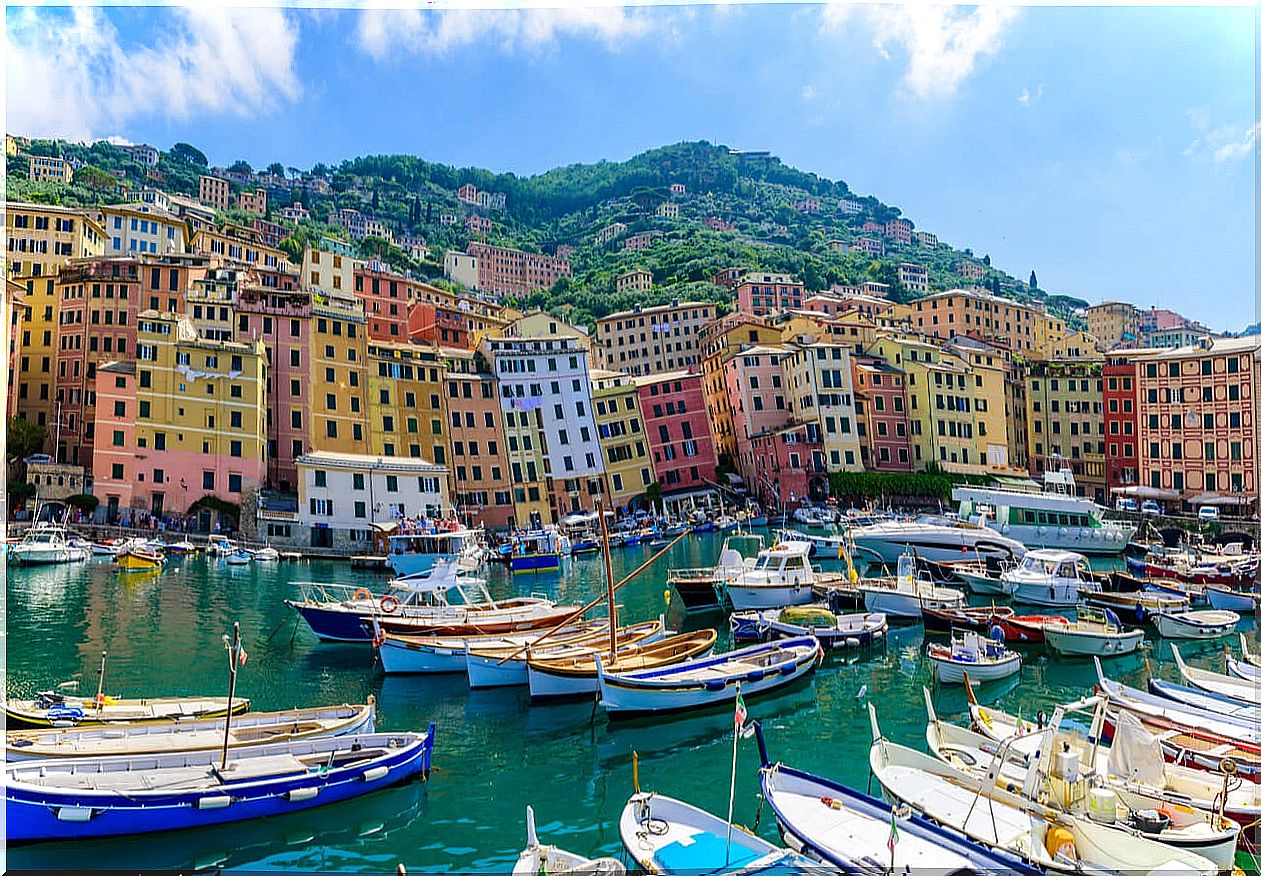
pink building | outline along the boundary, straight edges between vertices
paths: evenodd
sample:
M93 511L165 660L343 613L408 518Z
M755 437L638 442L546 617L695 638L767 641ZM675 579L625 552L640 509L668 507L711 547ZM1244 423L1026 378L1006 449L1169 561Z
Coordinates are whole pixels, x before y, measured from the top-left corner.
M719 217L709 217L704 224L712 230L722 232L735 230L735 226L729 222Z
M748 273L742 277L735 289L735 310L759 316L769 316L783 311L801 308L805 295L805 284L793 280L788 274Z
M861 230L865 233L878 233L883 234L885 230L885 226L883 224L870 220L864 222Z
M753 468L746 477L751 492L759 498L765 508L794 508L807 498L818 502L828 495L829 487L824 452L817 424L805 424L797 423L762 433L751 438L749 442Z
M912 472L910 434L906 380L905 373L873 357L853 356L852 362L856 417L862 465L868 471Z
M752 441L755 436L774 431L788 424L791 418L780 360L788 354L782 347L758 345L746 348L728 358L723 366L735 441L737 466L750 485L757 471Z
M854 247L870 255L885 255L885 245L882 240L873 238L861 238Z
M136 363L115 361L101 365L95 372L95 392L99 414L95 424L105 438L92 460L94 494L100 498L107 523L117 520L120 509L130 509L133 504L133 492L140 484L137 478L139 465L134 434L137 411L136 394Z
M634 378L639 396L640 413L643 418L655 475L663 494L708 488L716 479L717 459L706 409L701 374L693 371L677 371Z
M886 223L884 230L885 234L892 239L900 243L909 245L913 239L913 227L909 221L902 219L894 219Z
M482 237L490 234L493 228L493 223L490 218L476 214L470 214L466 219L466 227L469 233Z
M637 251L647 248L651 243L653 239L653 235L649 232L644 232L627 237L623 244L623 251Z

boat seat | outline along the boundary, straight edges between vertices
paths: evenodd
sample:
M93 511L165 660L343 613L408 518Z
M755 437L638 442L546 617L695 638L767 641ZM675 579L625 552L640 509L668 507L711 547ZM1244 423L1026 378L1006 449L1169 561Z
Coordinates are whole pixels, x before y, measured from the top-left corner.
M291 754L278 754L258 757L251 757L230 761L225 769L217 771L221 783L227 783L288 774L306 772L312 767Z

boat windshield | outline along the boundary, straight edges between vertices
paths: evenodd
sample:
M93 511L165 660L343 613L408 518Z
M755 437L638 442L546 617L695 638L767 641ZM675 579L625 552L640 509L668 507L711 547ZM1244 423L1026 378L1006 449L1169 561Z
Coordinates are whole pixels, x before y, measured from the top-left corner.
M1055 576L1060 569L1061 564L1055 561L1040 557L1031 554L1027 554L1022 561L1020 566L1021 570L1049 576Z
M390 538L392 554L428 554L439 555L457 552L467 534L467 532L441 532L438 533L397 535Z

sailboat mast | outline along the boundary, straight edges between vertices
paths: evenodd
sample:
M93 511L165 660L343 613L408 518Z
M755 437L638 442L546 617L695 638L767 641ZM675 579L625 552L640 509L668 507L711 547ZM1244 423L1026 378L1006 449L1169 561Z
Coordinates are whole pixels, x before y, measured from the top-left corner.
M240 635L239 622L234 622L231 644L226 641L228 637L224 635L225 645L228 649L230 672L227 705L220 769L226 769L230 735L230 729L240 650Z
M101 656L101 660L98 672L98 686L96 696L94 700L99 714L103 707L104 703L103 684L107 654L107 651L103 650Z
M599 518L605 570L608 602L610 662L615 662L617 657L617 630L618 624L614 590L614 582L611 564L611 554L607 531L607 527L602 504L596 502L596 512Z

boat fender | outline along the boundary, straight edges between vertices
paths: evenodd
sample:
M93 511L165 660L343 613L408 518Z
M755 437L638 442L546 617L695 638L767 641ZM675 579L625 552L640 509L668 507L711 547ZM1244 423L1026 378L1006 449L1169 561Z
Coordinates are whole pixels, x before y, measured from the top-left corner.
M292 789L287 792L287 799L291 802L303 802L315 798L319 792L319 787L304 787Z
M354 593L352 597L352 601L365 600L370 600L372 596L371 592L366 587L359 587Z
M1065 828L1057 826L1049 829L1046 834L1046 848L1051 857L1074 864L1078 861L1078 857L1073 834Z
M1045 711L1040 709L1036 716L1038 729L1044 729L1047 723L1048 717Z
M366 782L374 781L384 777L389 773L389 767L385 766L377 766L364 771L362 775L362 780Z
M380 599L380 607L383 612L388 613L392 613L397 610L399 603L396 597L390 595L386 595Z
M710 680L705 682L705 689L712 691L722 691L726 686L725 680Z
M856 647L860 644L860 640L856 638L850 637L845 639L846 646L851 647Z
M231 804L232 798L227 795L216 795L199 798L194 805L200 810L218 809L225 808Z
M781 668L779 671L781 675L791 675L795 672L797 668L796 664L788 664Z

